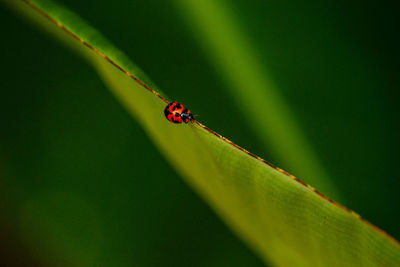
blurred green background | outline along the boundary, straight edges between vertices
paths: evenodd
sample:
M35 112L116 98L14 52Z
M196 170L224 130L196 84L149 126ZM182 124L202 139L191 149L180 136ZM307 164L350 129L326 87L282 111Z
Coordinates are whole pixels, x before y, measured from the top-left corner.
M64 265L139 266L263 266L261 260L230 232L203 201L188 187L168 164L140 127L112 96L91 67L79 57L50 37L31 27L8 10L0 6L1 51L0 108L1 123L0 140L0 263L11 265L49 265L56 260ZM230 2L232 7L266 67L331 177L347 206L396 238L400 238L399 177L397 169L399 145L398 100L399 75L396 7L389 2L303 1L282 2L259 0ZM196 33L191 31L175 1L98 1L94 4L77 0L58 0L83 18L107 37L126 54L171 98L189 106L201 122L249 150L283 168L288 169L270 152L264 150L246 123L245 114L240 113L225 89L226 85L210 60Z

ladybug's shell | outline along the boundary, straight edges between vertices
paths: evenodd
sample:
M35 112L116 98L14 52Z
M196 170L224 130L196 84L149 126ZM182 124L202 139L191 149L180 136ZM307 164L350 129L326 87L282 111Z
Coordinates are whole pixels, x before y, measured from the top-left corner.
M185 107L183 105L177 102L170 102L172 103L168 104L164 110L165 117L171 122L174 123L182 123L181 113L185 110Z

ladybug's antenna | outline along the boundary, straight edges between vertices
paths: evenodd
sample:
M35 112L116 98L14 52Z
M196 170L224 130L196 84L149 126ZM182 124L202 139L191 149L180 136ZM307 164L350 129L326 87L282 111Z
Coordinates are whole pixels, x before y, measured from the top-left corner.
M197 120L194 118L198 116L190 113L189 115L189 119L192 120Z

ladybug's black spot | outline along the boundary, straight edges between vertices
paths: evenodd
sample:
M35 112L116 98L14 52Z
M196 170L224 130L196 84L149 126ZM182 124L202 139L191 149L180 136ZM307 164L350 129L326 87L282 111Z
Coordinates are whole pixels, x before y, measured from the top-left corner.
M180 114L176 113L175 112L174 116L179 118L180 116Z
M177 109L181 109L182 108L181 104L177 103L174 103L176 104L172 107L172 111L175 111Z

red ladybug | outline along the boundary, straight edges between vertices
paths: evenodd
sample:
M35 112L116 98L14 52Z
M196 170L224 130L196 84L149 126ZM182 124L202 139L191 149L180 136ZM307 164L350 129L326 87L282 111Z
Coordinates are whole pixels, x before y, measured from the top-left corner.
M166 117L170 122L175 123L183 123L181 122L187 123L190 121L194 120L193 114L186 108L181 104L177 102L172 102L168 104L164 110L164 113Z

